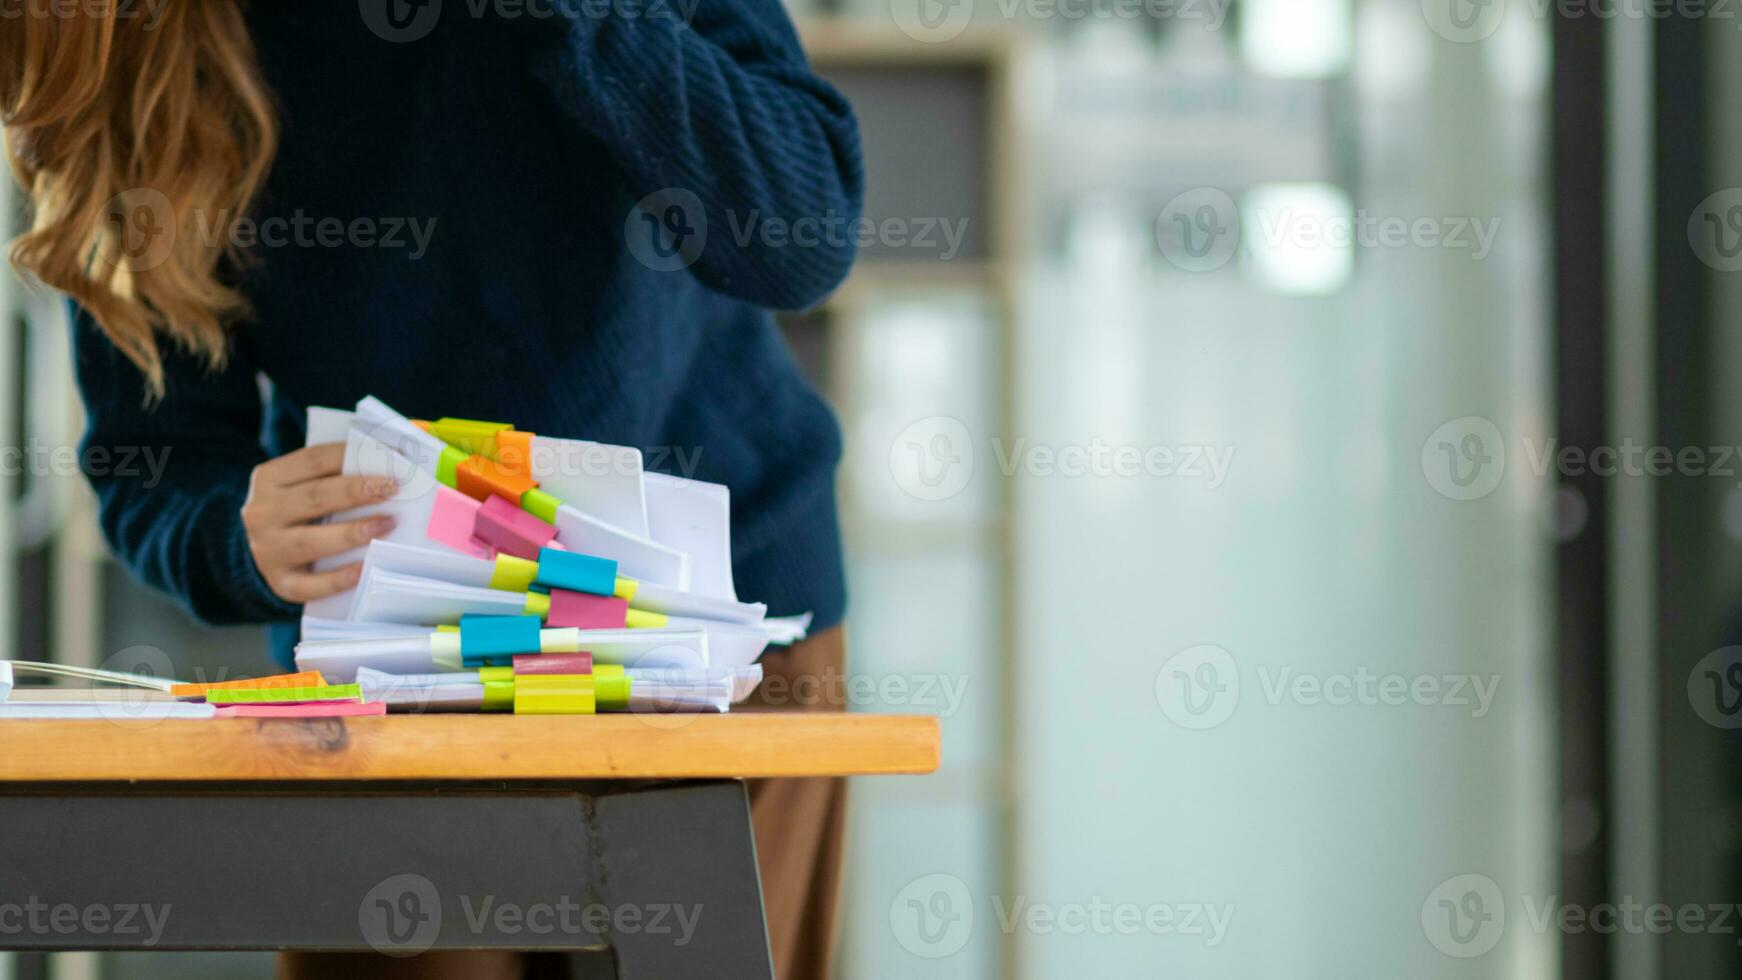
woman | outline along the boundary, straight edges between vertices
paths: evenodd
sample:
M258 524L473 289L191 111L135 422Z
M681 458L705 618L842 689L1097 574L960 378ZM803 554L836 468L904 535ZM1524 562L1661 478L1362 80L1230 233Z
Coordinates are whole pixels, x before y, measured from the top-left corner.
M313 574L309 564L385 531L372 523L311 524L382 491L367 480L340 476L337 447L302 448L305 409L375 395L411 415L503 419L529 430L643 447L733 491L737 587L776 613L815 612L814 639L765 660L770 676L839 672L844 592L832 485L840 438L832 416L797 373L767 310L814 305L845 276L852 244L787 233L802 219L839 225L857 218L863 194L856 125L844 98L812 74L778 0L576 0L548 5L383 1L30 5L0 23L0 111L15 172L34 206L34 226L13 247L16 267L75 300L77 373L89 419L87 446L169 451L160 481L92 473L107 540L128 566L209 622L271 622L276 649L287 660L299 604L349 588L358 568ZM842 811L838 784L776 783L751 790L778 976L824 975ZM411 961L419 975L512 975L522 965L501 955L452 953ZM302 956L280 961L290 975L389 965Z

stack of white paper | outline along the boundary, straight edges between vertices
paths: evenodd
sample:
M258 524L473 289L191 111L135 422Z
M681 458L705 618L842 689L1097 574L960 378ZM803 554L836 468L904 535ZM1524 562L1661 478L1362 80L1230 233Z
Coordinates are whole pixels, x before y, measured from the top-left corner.
M617 664L633 670L631 710L722 710L750 693L749 671L770 643L789 644L805 637L810 616L769 618L765 604L739 601L732 576L729 493L727 487L646 470L638 449L535 434L519 437L518 446L530 446L525 472L559 504L539 511L553 518L542 534L554 535L547 547L615 561L620 591L636 612L624 628L584 629L545 649L564 650L576 643L599 664ZM549 598L525 591L528 580L507 575L477 516L481 503L438 479L444 452L452 459L455 451L435 431L475 449L441 421L429 432L371 396L349 411L316 407L309 411L308 443L344 442L344 473L389 476L400 485L394 497L332 517L335 522L386 514L396 522L391 534L316 565L323 570L361 561L364 567L354 590L306 606L296 665L321 671L333 682L366 681L394 706L398 699L444 710L470 703L477 673L463 671L457 636L441 630L471 616L549 615Z

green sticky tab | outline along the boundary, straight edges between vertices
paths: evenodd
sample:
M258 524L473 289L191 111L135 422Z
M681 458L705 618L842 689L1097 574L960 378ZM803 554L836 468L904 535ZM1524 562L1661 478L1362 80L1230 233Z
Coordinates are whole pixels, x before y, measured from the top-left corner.
M484 683L484 697L481 708L485 711L512 711L514 706L516 684L510 680L505 682L499 681Z
M495 435L502 431L512 429L512 424L445 417L430 424L431 431L445 442L469 455L482 455L493 458L495 454Z
M449 487L455 487L457 483L457 466L469 458L469 454L450 446L444 446L438 458L437 465L437 477L439 482Z
M360 685L354 684L316 686L245 689L213 690L207 691L206 700L213 704L260 704L329 701L344 701L359 702L363 700Z
M595 676L595 687L597 711L627 710L630 702L632 678L626 675L613 676L602 674Z
M486 666L478 669L479 680L486 684L507 682L512 683L514 679L514 669L510 666Z
M553 495L539 488L533 488L524 493L520 501L522 509L548 523L555 523L557 510L563 502Z
M500 554L496 557L492 576L488 584L490 588L499 590L524 593L530 591L537 574L537 563L508 554Z

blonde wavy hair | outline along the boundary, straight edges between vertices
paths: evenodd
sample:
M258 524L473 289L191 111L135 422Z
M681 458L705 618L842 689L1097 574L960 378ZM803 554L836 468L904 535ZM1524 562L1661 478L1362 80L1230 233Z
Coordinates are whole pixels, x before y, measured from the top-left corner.
M226 361L228 325L247 312L246 301L224 278L225 264L239 261L230 231L255 198L277 149L277 121L238 0L170 0L153 6L149 20L140 5L111 0L79 0L71 5L43 0L23 0L13 16L0 20L0 118L13 171L32 204L31 229L12 243L11 260L21 272L76 299L109 338L145 375L152 398L164 393L159 333L216 368Z

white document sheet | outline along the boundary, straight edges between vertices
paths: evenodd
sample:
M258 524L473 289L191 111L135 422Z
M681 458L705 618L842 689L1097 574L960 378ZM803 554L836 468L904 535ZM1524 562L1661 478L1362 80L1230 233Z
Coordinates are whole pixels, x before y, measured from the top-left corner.
M608 524L565 503L556 513L557 540L568 550L618 561L620 575L683 590L688 588L690 565L687 555Z
M689 591L714 598L735 602L730 543L730 491L724 486L657 473L647 473L645 480L650 535L653 541L689 557L690 568Z
M648 539L647 505L643 493L643 456L636 448L572 439L536 436L531 441L531 475L544 489L580 511L637 538Z

